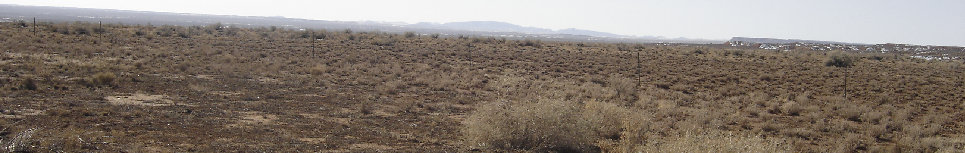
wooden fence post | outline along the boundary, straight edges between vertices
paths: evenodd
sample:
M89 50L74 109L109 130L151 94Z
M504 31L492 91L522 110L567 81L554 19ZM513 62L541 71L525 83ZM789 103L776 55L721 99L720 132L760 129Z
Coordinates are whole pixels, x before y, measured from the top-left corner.
M642 52L642 50L638 50L636 53L637 57L636 56L637 62L637 69L636 76L637 88L640 88L641 86L642 70L642 66L640 56L640 52Z
M34 17L33 20L33 30L35 36L37 33L37 28L36 17Z
M315 32L316 31L312 30L311 38L312 42L311 40L312 56L314 57L316 56L315 47L315 38L316 40Z

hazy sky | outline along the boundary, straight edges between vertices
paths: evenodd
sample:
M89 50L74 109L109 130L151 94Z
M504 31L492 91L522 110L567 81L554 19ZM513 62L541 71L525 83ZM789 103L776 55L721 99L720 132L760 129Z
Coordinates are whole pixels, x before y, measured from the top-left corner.
M421 22L488 21L502 21L521 25L554 29L577 28L629 35L697 38L726 40L733 36L786 38L824 40L865 43L907 43L929 45L948 45L965 46L965 0L581 0L404 0L369 0L313 1L280 0L262 1L220 0L160 0L154 1L114 0L0 0L1 4L11 4L92 8L228 15L263 16L280 16L311 19L349 21L386 21L415 23Z

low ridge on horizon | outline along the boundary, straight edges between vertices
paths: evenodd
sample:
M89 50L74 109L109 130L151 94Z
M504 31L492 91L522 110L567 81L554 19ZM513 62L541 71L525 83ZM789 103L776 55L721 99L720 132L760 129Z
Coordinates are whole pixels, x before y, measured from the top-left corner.
M552 29L539 27L518 25L510 22L485 20L475 21L431 22L417 22L413 23L389 21L371 21L367 20L351 21L301 18L282 16L278 15L274 16L255 16L233 15L221 15L194 13L172 12L113 9L71 7L49 6L40 6L9 4L0 4L0 7L25 7L62 9L85 10L111 11L120 12L172 14L177 15L210 16L237 17L264 18L270 18L300 20L326 22L349 23L356 23L362 26L374 26L371 24L382 24L382 26L392 25L416 28L429 29L458 30L488 32L510 32L528 34L557 34L598 37L611 38L619 38L653 40L662 40L672 42L676 40L680 40L684 42L719 43L730 41L745 41L767 43L783 43L804 42L826 44L850 44L857 45L880 44L906 44L928 46L952 46L961 47L954 45L918 44L894 42L870 43L857 43L846 41L835 41L785 38L765 37L756 37L734 36L729 39L714 39L660 36L648 36L628 35L584 29L572 28L565 28L556 30ZM1 9L0 13L4 13ZM377 28L373 30L381 30Z
M668 38L656 36L631 36L590 30L571 28L556 30L544 28L523 26L501 21L468 21L437 23L421 22L411 24L399 22L383 21L341 21L314 19L297 18L281 16L256 16L222 15L170 12L144 11L109 9L63 7L18 5L0 4L0 8L6 8L0 11L0 17L13 18L20 17L21 19L31 16L47 16L51 18L38 18L42 20L63 21L100 21L115 23L148 24L146 23L161 24L184 25L211 24L219 22L224 24L248 26L288 26L294 28L349 29L367 31L384 31L393 32L412 31L432 33L447 33L455 35L463 34L487 36L498 36L518 34L531 35L521 37L540 37L540 35L552 35L545 37L556 38L562 38L561 40L603 41L614 42L661 42L706 44L713 43L722 43L726 40L678 38ZM44 10L45 13L23 13L35 10ZM473 33L475 32L492 32L490 33Z

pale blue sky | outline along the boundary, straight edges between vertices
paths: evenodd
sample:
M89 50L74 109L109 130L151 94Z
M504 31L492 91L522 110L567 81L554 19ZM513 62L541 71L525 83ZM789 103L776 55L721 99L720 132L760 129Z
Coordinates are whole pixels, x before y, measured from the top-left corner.
M734 36L784 38L823 40L864 43L905 43L929 45L948 45L965 46L965 0L581 0L464 0L371 0L315 1L279 0L265 1L215 0L164 0L148 1L126 0L0 0L0 4L12 4L93 8L229 15L264 16L282 16L296 18L347 21L392 21L413 23L419 22L490 21L503 21L521 25L554 29L576 28L630 35L719 39L724 40Z

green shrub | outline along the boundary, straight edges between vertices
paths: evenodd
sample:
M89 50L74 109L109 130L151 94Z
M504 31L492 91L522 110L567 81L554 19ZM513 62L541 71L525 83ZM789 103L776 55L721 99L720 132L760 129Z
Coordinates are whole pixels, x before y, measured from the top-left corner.
M177 36L183 38L191 38L191 35L188 33L184 31L181 31L177 33Z
M143 36L147 34L147 33L139 29L140 30L135 31L135 36Z
M322 32L316 32L314 35L314 39L326 39L327 37L325 30L320 31Z
M825 65L827 66L842 67L849 67L853 66L853 58L849 56L841 54L831 55L830 58L826 61Z
M172 36L176 34L176 30L175 27L167 26L163 26L165 27L160 27L156 29L155 34L156 35L163 37L168 37Z
M51 28L50 28L52 32L63 34L65 35L70 34L70 30L68 26L67 28L67 25L59 24L60 25L55 25Z
M80 26L76 26L78 27L75 27L74 32L79 35L88 35L90 34L90 30L89 32L88 28Z
M220 31L224 30L224 29L226 26L220 22L218 22L216 23L208 26L208 27L213 30L217 31L221 32Z
M27 23L26 22L22 20L18 20L17 25L19 27L23 27L21 28L28 27Z
M104 28L100 26L92 28L92 31L97 34L101 34L106 33L107 30Z
M28 79L23 80L21 84L20 89L32 90L36 90L37 88L37 86L34 80L35 79L30 78L26 78Z
M405 32L404 35L406 38L412 38L418 36L413 32Z
M528 39L523 41L520 44L520 46L527 46L536 47L540 47L542 46L542 42L539 40Z

